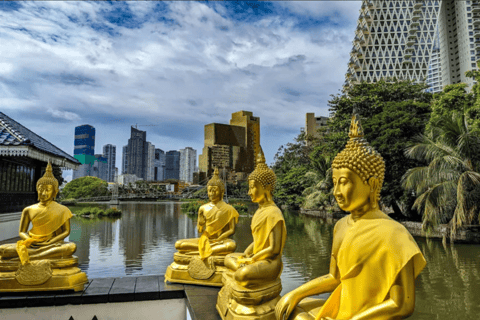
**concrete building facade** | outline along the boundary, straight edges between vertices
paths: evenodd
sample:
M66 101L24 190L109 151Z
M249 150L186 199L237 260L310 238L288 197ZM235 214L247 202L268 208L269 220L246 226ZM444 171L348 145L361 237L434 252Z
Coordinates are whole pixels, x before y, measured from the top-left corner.
M252 112L246 111L240 111L233 114L229 125L225 124L213 123L205 125L205 130L204 146L202 153L199 157L199 176L205 175L207 177L211 176L215 167L227 170L230 176L240 180L246 179L247 175L253 171L255 166L255 159L260 147L260 119L253 116Z
M304 131L306 136L313 136L317 138L318 134L317 130L322 127L326 126L329 118L328 117L320 116L316 117L314 113L307 113L306 116L306 123Z

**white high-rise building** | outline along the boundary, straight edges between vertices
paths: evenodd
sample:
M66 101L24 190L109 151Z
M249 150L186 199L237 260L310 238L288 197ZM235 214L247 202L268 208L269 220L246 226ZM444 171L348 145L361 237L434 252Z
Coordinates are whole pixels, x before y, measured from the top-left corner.
M146 162L146 169L145 167L146 173L146 181L154 181L155 179L154 175L155 173L155 162L154 164L155 158L155 147L152 143L148 142L146 142L146 149L147 153Z
M180 180L191 183L193 182L193 174L195 170L196 164L196 150L190 147L185 147L187 148L179 150L180 152Z
M375 82L385 77L421 81L426 81L431 87L429 91L436 92L442 90L445 85L460 82L465 82L471 87L473 80L465 76L465 72L476 69L475 61L480 57L476 51L478 47L480 53L480 1L428 0L363 0L361 8L346 77L345 88L360 81Z

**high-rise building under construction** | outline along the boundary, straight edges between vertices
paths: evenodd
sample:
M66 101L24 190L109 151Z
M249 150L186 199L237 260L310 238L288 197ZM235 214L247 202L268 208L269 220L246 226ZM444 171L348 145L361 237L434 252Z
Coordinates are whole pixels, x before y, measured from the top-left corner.
M454 83L465 82L471 87L474 81L465 76L465 72L476 69L476 61L480 53L480 1L428 0L401 0L397 1L387 0L363 0L361 8L346 77L345 87L361 81L374 82L382 78L388 78L408 79L416 81L426 81L431 87L432 91L439 91L446 85Z

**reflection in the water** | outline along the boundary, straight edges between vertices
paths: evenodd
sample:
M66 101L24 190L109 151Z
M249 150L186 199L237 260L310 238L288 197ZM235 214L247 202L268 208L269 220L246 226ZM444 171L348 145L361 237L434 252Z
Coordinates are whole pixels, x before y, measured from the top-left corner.
M168 265L172 262L175 240L198 237L195 218L181 213L180 203L126 203L119 206L123 213L121 219L113 220L105 219L72 219L70 241L76 242L81 269L86 272L89 278L116 277L131 275L164 274ZM480 312L480 245L451 244L444 248L440 242L416 238L418 243L428 262L426 267L417 279L416 289L417 299L415 313L410 319L418 320L447 319L477 319ZM307 281L328 273L333 227L332 222L319 219L295 215L284 211L288 234L283 256L284 268L282 275L283 293L289 292ZM237 242L237 251L241 252L253 241L250 227L251 217L240 217L233 239Z

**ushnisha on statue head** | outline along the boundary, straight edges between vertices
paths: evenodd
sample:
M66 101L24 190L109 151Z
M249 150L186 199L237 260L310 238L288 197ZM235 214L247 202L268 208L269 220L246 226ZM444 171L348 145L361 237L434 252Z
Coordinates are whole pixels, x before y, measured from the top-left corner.
M48 162L44 175L37 181L36 186L37 193L38 193L40 197L40 191L39 191L41 187L52 186L54 190L53 191L53 198L54 200L59 191L59 185L58 180L54 177L52 167L50 162Z
M252 198L252 201L257 202L253 198L258 198L252 190L255 185L257 185L257 190L259 186L262 190L257 192L260 194L264 193L266 198L267 202L273 201L273 193L275 189L276 180L276 176L274 172L266 164L266 160L261 146L256 159L256 166L253 172L248 177L250 189L249 194ZM259 197L263 199L263 196Z
M358 115L354 114L352 117L349 133L349 139L344 150L337 154L332 163L332 169L341 169L345 168L350 170L360 177L364 184L368 184L370 187L370 202L373 208L376 208L379 200L385 172L385 164L381 155L371 147L364 137L363 130Z

